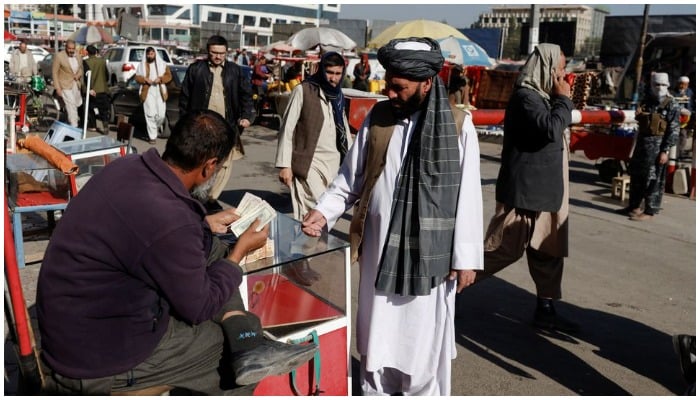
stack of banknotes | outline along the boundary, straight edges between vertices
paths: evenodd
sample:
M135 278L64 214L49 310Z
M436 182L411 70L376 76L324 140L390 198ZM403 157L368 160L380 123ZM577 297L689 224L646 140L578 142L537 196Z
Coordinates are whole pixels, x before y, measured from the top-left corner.
M276 217L277 212L271 205L261 198L246 191L235 212L241 217L230 225L231 232L238 237L257 219L260 218L260 223L255 231L259 231L261 230Z

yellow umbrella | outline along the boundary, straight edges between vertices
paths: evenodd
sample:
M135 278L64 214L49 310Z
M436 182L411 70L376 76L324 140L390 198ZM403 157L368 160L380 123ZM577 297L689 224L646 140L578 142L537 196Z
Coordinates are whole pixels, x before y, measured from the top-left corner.
M396 24L386 29L370 41L368 45L369 48L378 48L384 45L393 39L397 38L420 37L429 37L434 39L438 39L453 36L456 38L469 39L456 29L449 25L430 20L419 19L404 22Z

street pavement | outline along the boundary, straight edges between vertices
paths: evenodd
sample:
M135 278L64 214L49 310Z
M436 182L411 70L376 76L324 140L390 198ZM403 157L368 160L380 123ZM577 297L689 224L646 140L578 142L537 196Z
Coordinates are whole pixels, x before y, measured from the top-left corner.
M696 334L696 234L695 201L683 196L664 195L661 214L646 222L636 222L614 212L625 205L610 196L610 185L600 182L594 162L579 154L572 154L570 165L570 254L565 263L562 300L557 309L560 314L576 321L582 326L581 332L574 335L538 331L529 324L535 304L534 287L524 258L490 279L467 289L458 297L456 324L457 359L453 361L452 395L533 395L548 396L571 395L632 395L661 396L681 394L686 388L671 341L673 334ZM264 120L265 126L256 125L244 131L245 159L235 162L230 180L220 199L224 205L236 205L246 191L262 197L280 212L292 214L288 189L278 182L274 161L277 136L273 120ZM490 137L480 139L482 184L485 228L495 209L495 185L502 145ZM39 261L29 264L21 272L25 297L33 316L36 281L42 255L48 241L46 234L25 237L26 252ZM11 347L5 344L5 394L12 394L13 382ZM352 265L352 318L354 322L358 282L357 265ZM347 239L348 220L342 218L333 232ZM152 146L136 138L133 142L140 154ZM359 364L353 336L352 351L354 371ZM156 146L162 153L166 140L158 139ZM360 394L355 378L352 393Z

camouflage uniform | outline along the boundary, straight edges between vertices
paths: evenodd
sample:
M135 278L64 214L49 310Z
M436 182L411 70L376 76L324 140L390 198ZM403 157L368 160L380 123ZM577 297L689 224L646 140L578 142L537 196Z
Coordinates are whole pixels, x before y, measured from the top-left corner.
M656 132L651 129L645 129L640 120L640 127L634 151L629 165L630 175L630 183L629 210L638 209L643 199L645 206L644 213L650 215L656 215L659 211L664 190L666 177L666 164L662 165L657 164L660 152L668 153L670 148L675 145L678 139L680 127L680 106L670 95L660 100L650 94L641 105L642 110L651 114L658 113L666 123L665 130Z

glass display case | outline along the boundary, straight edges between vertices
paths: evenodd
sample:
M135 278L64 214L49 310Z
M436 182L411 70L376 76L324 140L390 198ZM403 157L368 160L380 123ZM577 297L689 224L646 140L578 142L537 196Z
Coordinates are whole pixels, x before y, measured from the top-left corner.
M302 232L300 222L278 212L270 227L270 238L273 244L269 257L242 265L246 275L240 289L249 310L259 316L267 335L278 341L293 341L306 338L314 331L317 336L320 350L313 361L296 372L296 390L291 386L289 376L268 377L261 382L255 391L255 395L310 395L318 388L325 395L348 395L350 386L349 351L350 339L349 330L350 278L349 272L350 264L349 243L327 232L317 238L309 237Z
M75 193L79 192L87 181L96 173L107 164L113 160L124 155L125 151L124 144L108 136L99 136L79 140L67 141L55 144L55 147L68 155L75 164L79 167L79 171L75 179Z

